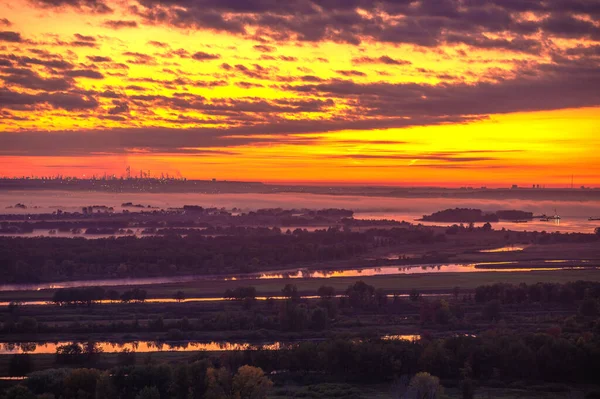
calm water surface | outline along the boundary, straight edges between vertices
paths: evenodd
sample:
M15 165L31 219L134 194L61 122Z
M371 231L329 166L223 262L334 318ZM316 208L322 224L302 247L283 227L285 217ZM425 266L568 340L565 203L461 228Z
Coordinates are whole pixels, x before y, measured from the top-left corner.
M344 208L354 210L356 219L388 219L412 222L426 214L449 208L455 208L459 202L461 207L481 209L485 211L495 211L505 209L516 209L532 212L537 215L544 214L553 215L555 208L562 218L559 223L534 220L527 223L498 222L493 224L495 229L505 228L518 231L541 231L582 232L593 233L595 227L600 227L600 222L586 220L590 217L600 217L600 203L596 201L564 201L500 200L437 198L401 198L293 193L261 194L138 193L118 193L63 191L4 191L0 197L0 213L50 213L59 209L72 212L80 210L82 206L101 205L113 207L116 213L128 208L122 208L121 204L127 202L138 203L160 209L164 209L186 205L199 205L205 207L223 207L230 209L236 207L245 212L262 208L292 208L303 209ZM27 209L7 208L21 202L26 205Z
M220 276L216 275L206 276L189 276L142 278L109 279L72 281L32 284L8 284L0 285L0 291L31 291L38 290L97 286L101 287L114 286L137 286L176 283L181 283L197 281L230 281L260 279L286 279L359 277L385 275L399 275L467 272L521 272L562 270L564 267L549 265L571 262L578 262L579 264L568 269L593 268L587 261L567 260L547 260L542 263L548 263L549 267L529 267L512 262L494 262L463 264L430 264L391 266L334 270L314 270L299 269L231 276ZM477 268L477 265L485 265L485 268ZM512 268L505 266L512 264L516 267ZM498 268L488 267L498 264Z
M246 342L188 342L168 342L142 341L136 341L134 342L119 343L111 342L97 342L97 347L104 353L117 353L127 350L141 353L164 352L183 352L206 351L227 351L260 349L269 350L278 350L299 342L275 342L258 344L254 344ZM0 343L0 355L25 353L34 354L55 354L58 347L74 343L69 341L62 342L36 343ZM385 340L402 340L411 341L420 339L420 335L386 335L381 338ZM81 343L84 347L86 343Z

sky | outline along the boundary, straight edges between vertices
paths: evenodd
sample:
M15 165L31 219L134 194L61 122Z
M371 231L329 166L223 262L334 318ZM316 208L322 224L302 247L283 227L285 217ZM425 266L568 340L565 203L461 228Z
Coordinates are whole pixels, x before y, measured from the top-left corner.
M594 0L286 0L0 0L0 176L123 176L127 167L158 177L162 174L197 179L241 180L285 183L468 186L540 185L554 187L581 186L600 186L600 1Z

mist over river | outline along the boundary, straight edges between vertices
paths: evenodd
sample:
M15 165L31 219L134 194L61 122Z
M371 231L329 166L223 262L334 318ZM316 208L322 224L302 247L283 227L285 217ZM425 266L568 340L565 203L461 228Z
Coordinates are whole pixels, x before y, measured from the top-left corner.
M268 194L240 193L209 194L187 193L116 193L73 191L40 191L4 191L0 193L0 213L13 213L25 215L35 213L51 213L59 210L71 212L80 211L83 206L102 205L114 208L115 212L120 212L125 209L135 212L140 208L123 208L121 204L130 202L158 209L176 208L185 205L195 205L230 209L237 208L243 213L263 208L307 208L312 209L335 208L344 208L354 210L356 219L391 219L416 223L415 220L426 214L449 208L475 208L490 212L500 210L514 209L532 212L536 215L543 214L554 215L555 211L561 216L560 222L553 221L545 222L535 219L526 223L516 223L504 221L493 224L495 229L505 228L510 230L577 232L593 233L595 228L600 226L600 221L588 221L589 217L600 217L600 201L542 201L511 199L406 198L367 196L331 195L300 193L280 193ZM26 209L13 207L18 203L25 205ZM421 223L443 225L444 223Z

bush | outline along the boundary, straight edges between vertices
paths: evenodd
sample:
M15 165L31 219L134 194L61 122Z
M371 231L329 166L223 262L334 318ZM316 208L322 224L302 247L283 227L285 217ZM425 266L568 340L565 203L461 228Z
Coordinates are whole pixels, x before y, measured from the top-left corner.
M472 379L466 379L461 381L460 386L461 393L462 397L462 399L473 399L475 396L475 385Z
M33 364L32 360L31 355L27 354L16 354L11 357L9 364L9 376L24 376L30 373L33 369Z
M136 352L133 351L126 348L117 355L117 361L120 366L123 366L134 365L136 361Z
M33 333L37 332L38 326L37 320L35 318L31 317L22 317L18 320L17 327L21 332L26 333Z
M181 341L185 339L185 335L181 330L177 329L170 329L167 333L167 339L173 341Z
M36 395L35 395L26 387L22 385L16 385L7 390L5 397L7 399L36 399Z
M161 399L159 390L155 387L145 387L136 395L135 399Z
M418 373L411 379L408 390L408 397L413 397L417 399L422 398L429 398L433 399L438 398L441 396L443 389L440 384L439 378L431 375L425 371Z
M499 301L497 300L492 300L483 307L482 311L482 315L486 320L495 321L499 320L500 319L501 311L501 305Z
M579 314L585 317L596 317L599 313L599 309L598 302L594 299L590 298L585 300L581 303L581 304L579 308Z

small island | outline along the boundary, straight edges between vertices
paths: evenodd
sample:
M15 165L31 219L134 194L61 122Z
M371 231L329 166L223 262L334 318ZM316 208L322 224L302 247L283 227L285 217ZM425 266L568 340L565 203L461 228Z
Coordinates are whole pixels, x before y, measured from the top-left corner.
M131 202L126 202L121 204L121 207L125 208L129 207L136 208L147 208L142 204L135 204ZM149 208L150 208L149 204L147 207Z
M485 212L479 209L463 208L456 208L452 209L448 209L436 212L430 215L424 215L419 221L436 222L459 223L474 223L497 222L501 220L526 221L533 219L533 213L519 210L501 210L494 212Z
M21 203L18 203L13 206L9 206L5 208L7 209L27 209L27 206Z

